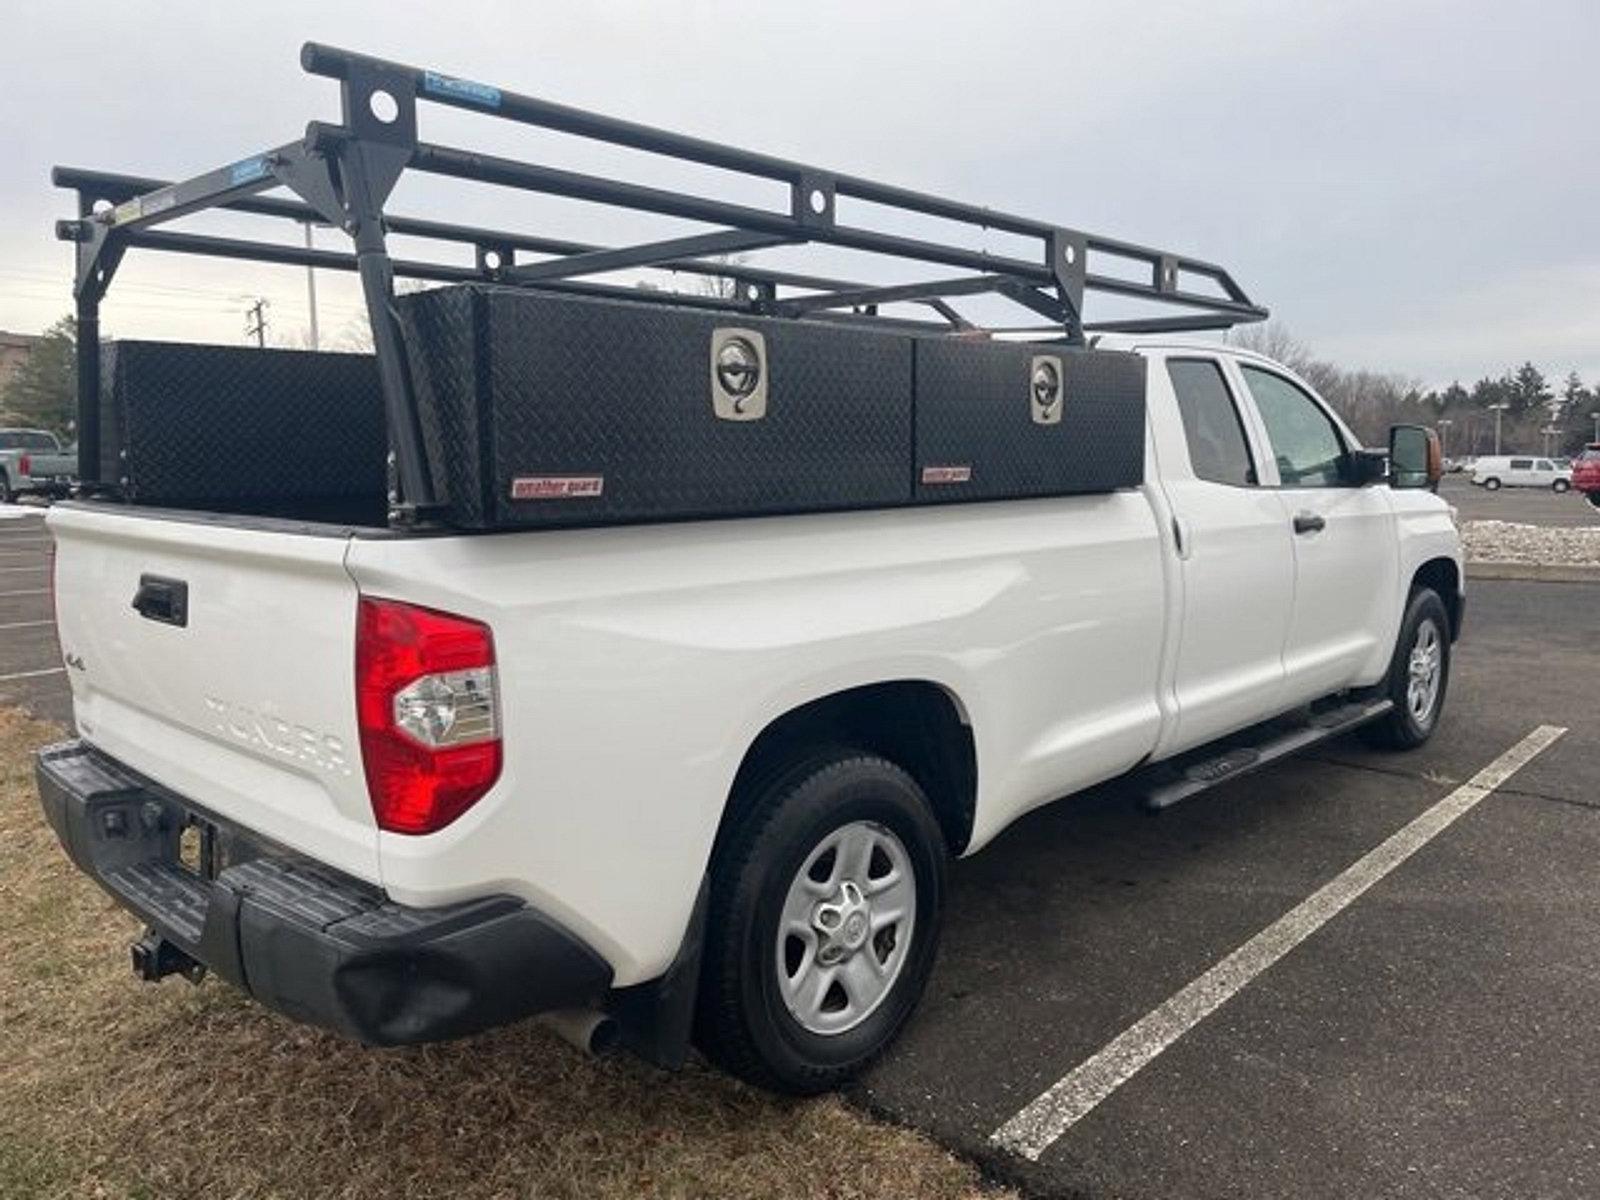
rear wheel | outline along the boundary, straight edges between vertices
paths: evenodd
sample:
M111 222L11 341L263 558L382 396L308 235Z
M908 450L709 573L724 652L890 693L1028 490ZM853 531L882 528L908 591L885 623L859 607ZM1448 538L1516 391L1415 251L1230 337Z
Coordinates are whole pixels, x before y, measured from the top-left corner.
M1448 686L1450 660L1449 617L1442 599L1431 589L1422 588L1413 590L1406 609L1386 683L1387 694L1395 707L1384 717L1364 727L1363 733L1369 742L1389 749L1406 750L1418 747L1430 738L1438 722Z
M1567 492L1570 488L1570 484L1567 480L1558 479L1553 482L1552 487L1554 492L1558 494Z
M1502 486L1501 482L1498 478L1490 477L1484 481L1483 485L1487 491L1499 490Z
M0 504L12 504L15 499L15 494L11 486L8 475L0 470Z
M751 1083L805 1095L835 1088L860 1071L891 1042L911 1013L931 971L939 933L946 864L945 843L925 795L906 771L875 755L841 749L807 758L760 786L721 852L713 876L696 1035L702 1047L717 1063Z
M1596 508L1600 508L1600 490L1596 490L1585 493L1589 503Z

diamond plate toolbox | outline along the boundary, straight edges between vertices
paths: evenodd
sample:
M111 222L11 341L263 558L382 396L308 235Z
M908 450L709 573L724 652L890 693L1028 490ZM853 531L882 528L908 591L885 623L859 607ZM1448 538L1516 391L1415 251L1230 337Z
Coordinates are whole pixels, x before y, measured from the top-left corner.
M628 301L558 295L482 285L461 285L398 298L430 471L447 491L447 521L466 528L562 526L727 516L746 516L901 505L911 502L912 354L910 339L901 334ZM718 353L732 336L743 340L723 365L733 386L748 381L760 403L745 411L715 393Z
M259 506L314 500L381 500L385 489L386 434L382 399L375 364L370 355L122 340L103 346L101 384L101 479L116 484L126 499L152 505L188 506L205 504Z
M1054 344L918 337L915 352L915 498L927 503L1092 493L1140 486L1143 480L1145 441L1145 359L1132 353L1077 349Z

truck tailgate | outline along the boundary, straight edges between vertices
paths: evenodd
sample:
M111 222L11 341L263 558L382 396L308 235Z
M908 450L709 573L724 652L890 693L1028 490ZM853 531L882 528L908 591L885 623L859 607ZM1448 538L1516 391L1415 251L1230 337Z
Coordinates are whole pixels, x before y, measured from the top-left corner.
M56 541L55 579L57 618L79 732L86 740L146 777L199 806L347 873L378 882L377 837L362 770L354 700L354 644L357 589L344 567L347 537L177 519L85 506L56 507L47 520Z

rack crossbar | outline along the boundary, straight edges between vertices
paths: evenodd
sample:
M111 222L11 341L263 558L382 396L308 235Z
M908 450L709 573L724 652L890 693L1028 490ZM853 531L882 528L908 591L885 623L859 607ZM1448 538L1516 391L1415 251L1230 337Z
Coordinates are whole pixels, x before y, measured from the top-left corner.
M311 121L302 138L176 182L58 166L53 182L77 193L77 217L57 223L57 236L75 244L81 477L86 490L99 487L98 308L127 249L153 250L357 272L361 277L393 449L392 522L427 520L438 495L421 450L416 400L393 301L395 276L445 283L476 281L835 322L881 324L920 331L967 334L978 327L950 302L955 297L996 294L1051 323L1042 329L1073 345L1093 331L1170 332L1222 328L1267 317L1223 267L1203 260L579 109L502 88L310 42L300 53L305 71L339 81L342 119L336 124ZM767 208L418 140L417 107L423 101L787 185L787 208ZM708 225L712 230L631 245L604 245L387 213L394 186L407 170L491 184ZM713 258L802 244L829 245L889 259L959 269L959 277L897 283L862 282ZM210 208L325 227L349 237L354 253L168 230L159 227ZM889 215L934 217L966 227L968 236L996 230L1034 241L1034 255L991 254L960 239L921 237L839 220L840 198L876 206ZM662 270L732 280L735 286L711 297L644 291L583 277L635 269ZM472 246L473 267L391 257L390 234ZM1084 321L1084 303L1091 292L1183 309L1179 316ZM1111 258L1148 272L1148 280L1091 270L1091 259ZM937 320L919 321L879 314L880 305L923 305ZM519 253L542 254L540 261L516 261ZM264 194L286 188L295 198Z

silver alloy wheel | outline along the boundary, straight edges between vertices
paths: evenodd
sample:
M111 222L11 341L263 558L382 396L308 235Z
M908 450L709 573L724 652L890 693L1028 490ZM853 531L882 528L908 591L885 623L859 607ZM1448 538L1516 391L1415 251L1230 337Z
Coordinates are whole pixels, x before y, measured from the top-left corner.
M1440 629L1432 619L1424 619L1418 625L1408 659L1407 706L1411 716L1418 724L1425 727L1429 724L1439 693L1441 679L1443 644Z
M808 1032L835 1036L854 1028L875 1011L893 987L909 955L916 915L916 880L909 853L895 832L876 822L856 821L833 830L810 851L787 890L777 930L775 965L779 990L789 1014Z

